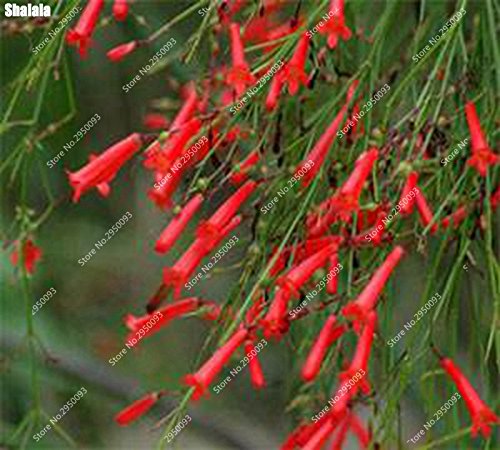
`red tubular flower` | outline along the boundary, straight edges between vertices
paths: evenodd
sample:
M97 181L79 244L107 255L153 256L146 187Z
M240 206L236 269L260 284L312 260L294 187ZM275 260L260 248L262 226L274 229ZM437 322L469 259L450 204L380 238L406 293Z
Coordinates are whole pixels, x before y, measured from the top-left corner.
M149 337L163 328L174 319L188 314L194 312L203 307L209 307L209 310L204 317L208 320L215 320L218 315L218 305L210 301L201 300L196 297L191 297L173 302L153 313L138 317L128 313L124 318L124 322L126 326L131 332L127 337L126 341L130 342L132 338L136 337L136 333L150 321L153 317L157 317L157 321L152 321L143 337Z
M375 311L370 311L367 316L366 324L363 329L357 344L354 356L348 368L340 375L340 379L346 382L354 376L359 371L363 370L361 380L357 381L352 390L350 392L353 397L360 388L365 394L368 394L370 390L369 382L367 381L366 374L368 370L368 362L371 350L375 330L377 319L377 315Z
M257 185L256 181L249 180L224 202L209 219L200 223L196 233L198 237L206 239L211 239L216 237L220 233L222 228L229 222L236 213L240 207L254 191Z
M359 210L357 214L356 229L358 233L370 227L376 226L381 214L385 214L389 206L388 204L382 203L370 209Z
M255 78L251 73L244 56L244 48L241 39L239 23L231 23L229 27L232 55L232 67L227 74L226 79L227 85L235 89L236 94L239 98L245 91L246 87L251 85L255 82Z
M345 221L349 221L352 213L359 209L359 198L365 182L369 175L378 156L378 151L375 147L365 152L360 155L355 163L355 168L343 185L334 195L322 203L319 207L321 214L312 214L307 217L306 221L308 228L308 234L312 237L321 235L339 218Z
M351 431L355 434L362 449L366 448L370 445L371 437L370 432L366 429L360 419L355 413L350 413L350 427Z
M385 286L389 277L404 254L404 249L400 246L396 246L386 258L382 265L376 270L369 282L358 297L356 301L350 303L343 307L342 312L344 316L352 319L361 323L365 322L370 312L375 308L378 297Z
M252 168L252 167L256 165L260 159L260 154L258 150L254 150L240 163L237 166L233 171L230 178L232 184L238 185L244 182L248 177L248 173Z
M158 207L163 209L168 208L172 205L171 197L177 188L181 180L183 172L182 170L167 172L167 175L163 172L155 172L155 183L154 188L148 190L148 196Z
M329 419L324 421L324 422L321 426L307 442L302 448L304 450L320 450L324 445L335 429L337 424Z
M336 244L325 248L309 257L293 268L286 274L278 279L276 283L280 287L277 291L274 299L266 315L261 323L264 329L264 336L269 337L274 336L279 337L288 330L288 321L287 314L288 304L291 298L299 296L299 290L317 270L323 266L330 253L336 250Z
M302 178L302 184L305 188L310 184L317 174L326 158L329 150L333 142L334 138L347 111L347 105L344 105L335 117L332 122L322 135L313 148L304 159L297 167L296 172L302 168L310 160L314 162L313 166Z
M495 414L483 401L479 396L471 384L455 363L450 358L441 358L440 363L443 368L453 380L459 392L463 397L472 419L472 437L477 436L478 431L486 438L490 436L491 432L491 425L500 423L500 419Z
M321 365L330 346L346 331L347 327L344 325L336 326L336 316L332 314L327 319L317 338L312 347L302 368L301 375L303 380L307 382L314 380L319 373L321 368Z
M494 211L497 208L500 203L500 186L499 186L494 193L491 194L490 203L491 201L491 207Z
M320 251L324 248L328 246L334 252L330 258L330 259L336 256L339 245L341 245L344 240L342 236L333 235L329 235L318 238L310 239L306 240L302 246L297 248L296 256L298 260L302 261L304 259Z
M73 202L77 202L82 194L95 186L104 198L109 194L110 188L108 183L112 181L121 167L142 147L142 140L140 134L134 133L110 147L96 157L91 158L91 162L76 172L68 174L69 181L74 190Z
M213 250L216 247L221 243L222 239L238 226L242 222L242 217L243 216L239 215L232 218L222 229L217 236L215 236L213 240L207 237L207 244L209 251Z
M22 259L27 273L33 274L36 263L40 260L42 256L42 252L40 248L36 246L32 240L28 238L24 242L24 244L21 251L23 255ZM14 266L18 265L19 261L19 251L20 243L16 241L15 245L16 249L11 253L10 260L12 265Z
M337 431L330 447L330 450L342 450L347 434L349 430L350 413L348 413L341 422L338 431Z
M365 236L370 236L370 233L375 233L369 242L374 246L380 245L383 239L383 235L385 230L385 224L384 220L387 215L387 212L383 210L379 211L377 220L373 228L366 233ZM352 241L358 243L366 243L367 239L363 236L361 239L361 236L355 236Z
M267 338L274 336L278 338L288 330L289 324L287 316L288 303L291 297L291 291L282 288L277 290L276 294L273 301L270 306L266 316L262 319L261 324L264 330L264 336Z
M465 107L466 116L470 134L471 135L472 155L467 161L467 164L475 168L482 177L486 177L487 170L490 165L494 165L500 163L500 157L493 152L490 149L481 127L475 106L473 102L469 100Z
M82 57L86 55L92 34L94 30L101 11L104 5L104 0L89 0L76 25L73 29L69 30L66 36L66 40L68 44L77 46Z
M125 20L128 14L129 7L127 1L128 0L114 0L113 8L112 9L114 17L117 21L121 21Z
M186 375L184 380L187 385L195 387L195 390L193 396L193 400L198 400L206 391L216 376L217 376L239 346L244 342L248 335L248 330L244 328L241 328L233 334L224 345L217 350L210 359L206 361L200 369L196 373Z
M284 75L284 82L288 83L288 91L291 96L296 94L301 84L305 86L307 83L307 75L305 72L305 67L309 45L309 37L304 33L301 37L298 43L295 51L291 59L286 65Z
M185 147L192 137L198 133L201 127L201 122L198 118L193 118L179 127L177 131L172 134L163 145L153 147L152 149L148 149L146 160L144 162L145 167L165 172L172 169L172 166L177 159L182 154Z
M169 122L162 114L154 113L148 113L144 118L143 123L145 127L151 130L166 130L169 126Z
M169 251L186 227L188 223L199 208L204 199L202 194L197 194L187 203L176 217L172 219L166 228L162 232L160 236L156 242L155 249L158 253L165 253Z
M332 421L333 419L331 415L327 414L324 415L315 422L311 422L304 424L299 425L288 437L281 447L281 450L295 450L297 447L302 449L321 428L327 421Z
M273 278L279 273L286 267L286 263L290 255L288 248L284 248L279 254L273 264L269 270L269 277ZM268 262L270 262L277 253L278 247L275 247L272 252Z
M153 313L138 317L137 317L132 314L127 314L124 318L125 325L130 331L135 332L140 330L156 313L163 322L162 325L164 325L175 318L194 311L200 306L200 302L198 298L194 297L190 297L169 304L163 308Z
M418 174L416 171L412 171L408 176L405 183L400 197L400 201L407 197L408 202L404 204L401 204L401 214L410 214L413 210L416 195L414 196L409 196L410 192L414 190L417 185L418 178Z
M433 218L433 213L422 191L415 197L415 200L417 207L423 226L426 227L430 224ZM432 234L436 232L439 226L435 223L433 223L430 229Z
M281 277L277 280L277 284L284 289L289 291L293 296L298 297L300 288L304 285L315 272L324 265L326 261L333 251L336 251L336 247L335 245L329 246L314 254L303 261L298 265L289 270L287 274Z
M198 98L194 84L190 83L185 87L184 91L186 95L185 101L182 107L174 119L169 130L173 131L177 129L182 125L187 122L191 119L198 105Z
M360 195L367 178L371 172L374 164L378 157L378 150L375 148L371 148L370 150L363 153L358 158L355 163L355 168L340 190L340 196L349 197L349 203L352 201L357 204Z
M255 340L250 340L245 343L244 349L248 359L250 360L249 365L250 375L252 384L256 389L260 389L265 387L265 381L261 365L259 361L257 356L248 356L254 348L255 344Z
M189 277L201 262L203 258L219 244L223 237L229 233L241 223L241 216L234 216L221 230L218 235L212 239L208 239L203 237L198 237L175 264L171 267L164 268L163 279L165 286L174 288L174 298L178 298L180 294L183 285L187 282Z
M324 34L328 35L327 42L330 49L336 48L339 37L347 41L352 35L351 30L345 25L344 4L344 0L332 0L330 6L329 14L331 17L319 30L320 34Z
M134 40L134 41L119 45L110 50L106 54L109 60L113 62L117 62L121 60L126 56L132 52L137 48L138 42Z
M280 73L275 74L271 82L270 87L268 94L266 98L265 105L267 110L270 111L274 110L276 108L277 104L284 82L281 71Z
M467 216L467 208L464 206L460 206L457 210L448 216L442 219L441 224L444 229L448 228L451 224L455 230L459 226Z
M189 141L200 131L201 125L201 120L194 118L183 124L180 128L178 133L173 134L172 138L168 142L163 152L164 158L163 164L171 165L178 158L183 154L184 148Z
M166 286L174 287L174 297L179 297L183 285L187 282L189 277L208 253L206 241L200 238L197 238L172 267L165 267L163 273L163 281Z
M302 186L307 187L315 177L319 171L326 158L335 136L347 112L348 104L351 101L358 83L356 79L348 88L346 99L346 104L342 107L329 126L322 135L313 148L297 167L296 172L302 168L311 159L314 163L313 167L302 177Z
M115 421L121 426L125 426L134 421L146 413L158 400L164 393L162 392L154 392L146 395L140 399L136 401L121 411L115 416Z
M327 283L326 289L328 294L334 294L337 292L338 282L338 273L336 274L331 274L331 278L330 279ZM335 253L329 257L329 272L332 272L338 265L339 264L338 253Z

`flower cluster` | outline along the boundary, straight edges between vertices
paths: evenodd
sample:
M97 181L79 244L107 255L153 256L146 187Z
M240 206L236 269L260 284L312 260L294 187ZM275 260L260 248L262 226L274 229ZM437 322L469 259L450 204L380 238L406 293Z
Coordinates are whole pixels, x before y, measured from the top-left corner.
M196 84L193 80L180 88L180 108L172 118L150 112L143 122L151 133L133 132L96 155L89 155L89 163L67 175L75 203L94 189L103 197L111 196L111 185L127 163L138 157L152 187L144 195L163 213L170 210L173 214L157 236L153 250L163 257L176 247L182 254L158 274L158 287L150 298L144 300L146 315L127 314L123 321L130 334L126 341L135 343L165 329L173 320L194 316L216 322L220 333L218 346L197 369L182 378L192 400L204 398L230 361L244 351L253 387L260 390L266 386L265 373L257 355L258 344L271 338L280 343L313 314L321 324L307 348L307 354L295 376L308 386L326 373L335 381L332 403L312 422L303 420L284 442L283 449L320 449L331 439L335 448L341 448L349 431L356 436L360 447L376 446L372 432L355 413L365 396L372 394L374 344L379 331L378 317L392 306L382 299L411 244L388 230L388 225L397 216L397 224L410 223L414 209L420 220L414 228L434 234L458 227L481 205L461 204L443 218L439 206L428 201L424 193L429 193L425 167L408 157L392 175L387 177L391 142L363 141L362 148L344 164L334 163L336 143L348 146L364 132L357 123L391 87L387 84L359 109L370 87L363 77L338 78L342 88L335 103L326 115L327 127L316 126L310 140L295 155L280 146L280 123L285 102L295 102L298 108L313 86L320 66L328 51L339 54L353 34L346 18L344 0L331 0L325 21L307 33L299 10L285 22L275 23L285 9L282 2L263 1L262 12L245 21L236 18L246 2L223 2L216 10L207 8L200 15L218 14L212 21L215 42L208 76ZM248 259L259 259L264 264L256 283L244 302L239 297L234 303L243 305L236 314L232 307L222 308L223 301L182 296L195 285L190 281L204 261L240 226L250 229L253 238L264 230L271 248L253 249ZM485 184L500 158L489 146L473 101L465 102L465 118L470 132L471 152L464 170L475 169L477 182ZM441 358L441 366L452 377L472 416L472 433L488 436L498 420L450 358ZM248 149L246 139L260 133L229 117L245 104L244 92L258 104L267 118L277 118L274 148L265 139ZM77 47L81 55L86 55L105 4L103 0L89 0L74 28L67 33L66 42ZM268 225L279 208L267 215L286 191L308 196L286 239ZM149 393L117 414L114 421L125 426L147 413L167 391ZM16 243L11 260L31 274L42 253L29 236ZM118 62L141 45L149 44L153 39L124 42L106 53L110 61ZM114 0L112 11L117 22L127 19L128 1ZM266 197L278 184L271 183L282 174L289 184L270 201ZM376 268L373 272L360 267L357 258L362 251L374 260ZM322 294L312 306L302 299L315 285ZM500 203L500 187L487 201L493 209ZM393 215L389 215L391 194L400 196ZM332 357L341 348L338 373L334 373ZM228 54L223 53L218 43L228 41ZM243 247L245 239L235 238L233 245ZM213 165L215 169L205 178L202 171ZM221 156L235 164L231 167L220 161ZM256 274L253 266L246 272L250 278ZM187 177L195 181L187 187L184 182ZM267 91L261 98L257 95L261 88ZM271 162L271 151L280 156ZM286 174L283 158L291 170ZM217 263L223 251L214 254ZM239 98L242 105L232 107Z

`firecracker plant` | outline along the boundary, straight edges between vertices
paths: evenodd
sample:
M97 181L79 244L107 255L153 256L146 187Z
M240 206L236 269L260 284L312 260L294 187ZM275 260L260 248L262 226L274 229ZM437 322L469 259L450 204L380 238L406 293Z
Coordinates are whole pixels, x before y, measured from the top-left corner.
M150 246L159 258L179 254L157 277L149 298L136 298L133 310L123 310L123 329L111 330L117 340L124 334L126 346L148 346L151 334L159 335L174 321L196 316L212 329L190 373L161 387L143 385L144 396L116 413L115 425L137 427L159 400L171 396L176 406L160 419L159 449L168 444L164 437L197 402L210 402L214 385L240 360L246 361L251 383L263 400L270 383L260 356L269 348L294 354L290 364L280 369L289 405L275 414L288 420L288 431L281 435L283 449L344 448L350 434L356 448L499 448L500 280L498 257L499 154L496 149L500 84L499 4L492 1L357 1L201 0L166 8L170 13L156 30L147 25L148 6L130 1L53 2L52 18L1 22L6 42L25 36L35 45L59 19L76 7L79 15L36 54L14 60L3 67L2 186L8 196L4 212L13 220L2 236L26 303L27 354L31 359L32 401L24 418L4 442L32 449L31 434L45 419L37 354L43 348L33 323L31 284L45 260L45 249L37 243L56 208L78 208L84 201L111 202L126 166L136 161L151 187L140 194L167 221ZM45 163L53 138L72 125L79 101L77 74L95 53L106 53L105 67L123 63L138 52L151 58L128 77L147 84L150 74L165 73L181 104L176 112L152 109L129 132L93 153L82 144L77 157L64 160L54 169L66 174L66 184L54 183ZM242 248L238 279L220 299L191 294L187 286L208 261L223 259L223 245ZM422 439L401 421L405 395L431 418L455 392L458 400L449 413L438 415L440 425L423 427ZM424 271L419 302L408 305L408 293L400 287L403 272ZM131 38L123 42L107 43L103 36L108 28L123 26ZM191 66L189 79L176 80L171 67ZM412 319L401 326L393 319L402 306ZM50 109L50 95L63 92L64 104ZM57 431L67 443L74 443L62 427ZM472 294L460 302L463 290ZM179 32L189 23L190 34Z

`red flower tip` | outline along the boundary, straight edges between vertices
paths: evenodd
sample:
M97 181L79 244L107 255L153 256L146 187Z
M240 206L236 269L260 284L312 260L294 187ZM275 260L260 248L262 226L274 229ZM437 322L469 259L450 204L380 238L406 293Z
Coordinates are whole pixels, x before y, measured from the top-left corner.
M288 304L291 297L291 292L286 289L278 289L266 315L262 320L260 324L264 330L264 335L266 338L275 337L278 339L288 331L289 325L288 317L287 316Z
M450 225L455 229L464 221L467 216L467 210L466 206L460 206L457 210L448 216L442 219L441 224L444 229L448 228Z
M272 79L268 94L266 98L265 106L268 111L272 111L276 108L278 101L284 82L282 75L282 73L277 73Z
M344 0L332 0L331 2L329 14L330 18L319 31L322 34L328 35L327 42L330 49L336 48L339 37L347 41L352 35L351 30L345 25L344 4Z
M34 244L34 242L29 238L24 241L24 244L21 250L23 255L22 260L23 260L25 269L28 274L33 274L36 263L41 259L42 255L42 250ZM12 266L17 266L19 262L19 252L21 245L17 240L14 245L16 246L15 250L11 254L10 259Z
M182 178L183 173L180 169L176 171L171 171L171 178L164 172L159 171L155 173L155 183L154 187L148 191L148 196L159 208L164 209L171 207L172 203L171 197L177 188Z
M170 130L172 131L177 130L180 126L189 121L192 117L197 108L198 104L198 98L195 87L193 83L188 83L183 90L185 100L183 105L171 124Z
M165 267L163 273L163 281L166 287L174 287L174 297L178 298L181 290L183 286L196 268L208 253L207 243L204 239L197 238L172 267Z
M148 329L144 337L148 336L148 337L157 332L174 319L196 311L203 305L203 301L201 301L196 297L189 297L184 299L172 302L157 311L140 317L136 317L131 314L127 314L124 318L124 322L126 326L131 332L127 337L126 341L129 342L131 338L135 337L137 332L150 321L154 317L158 318Z
M491 207L493 210L497 208L500 203L500 186L498 186L495 192L491 194L490 203L491 201Z
M483 132L481 126L475 105L472 101L466 102L465 110L467 122L471 138L471 144L473 152L480 150L490 150L487 142Z
M131 42L119 45L108 51L107 54L108 59L113 62L117 62L121 60L126 56L132 52L137 48L138 42L136 41L131 41Z
M151 130L166 130L169 126L169 121L162 114L152 113L148 113L144 118L143 123L145 127Z
M482 177L486 177L488 167L500 163L500 157L488 149L479 149L474 151L472 156L467 160L467 165L468 165L476 169L476 170Z
M404 249L400 246L396 246L386 258L382 265L376 270L369 282L355 301L348 304L342 308L342 313L345 317L350 318L357 322L356 328L359 328L359 324L366 322L371 311L375 308L378 297L385 286L391 274L404 254Z
M416 195L412 196L409 194L416 188L418 179L418 174L416 171L412 171L407 177L406 181L403 187L400 198L400 202L406 198L408 202L404 203L401 203L401 214L410 214L413 210Z
M77 46L79 52L82 57L86 55L92 34L94 30L101 11L104 5L104 0L89 0L86 5L76 25L73 29L69 30L66 36L66 40L68 44Z
M371 172L374 164L378 157L378 151L375 147L361 154L355 162L355 168L340 190L340 194L344 196L350 196L357 201L361 193L364 183Z
M432 220L434 215L422 191L421 190L415 198L415 200L417 207L423 226L426 227L430 224ZM434 234L437 230L439 226L434 222L430 228L431 233Z
M196 373L187 375L184 379L185 384L194 387L193 400L197 400L205 393L209 386L240 345L244 342L248 335L248 330L244 328L241 328L230 337L227 342L216 351L211 358L208 359Z
M204 199L202 194L197 194L186 204L177 216L172 219L168 225L162 232L155 245L155 250L159 253L167 253L175 243L182 233L193 216L202 204Z
M360 388L366 395L370 392L370 386L365 373L368 371L368 362L371 351L372 344L377 321L377 315L375 311L370 311L367 316L366 323L363 329L357 344L354 356L348 368L340 375L340 379L345 383L361 370L362 377L356 384L351 391L351 396L354 396Z
M74 190L73 202L77 202L83 193L94 187L104 196L109 195L109 187L108 183L113 180L119 170L142 146L142 140L140 134L134 133L110 147L96 157L90 157L91 161L85 166L78 171L68 175L69 181Z
M146 153L146 159L144 162L145 167L162 172L166 172L171 171L173 174L188 166L181 164L181 169L174 169L176 160L183 154L186 145L194 135L198 133L201 127L201 120L194 118L179 126L168 138L163 144L154 145L149 147Z
M330 255L337 250L337 244L332 244L328 246L310 256L299 264L288 271L288 273L278 279L277 284L286 290L290 292L292 296L298 297L301 288L319 268L323 266Z
M457 365L449 358L441 358L440 364L454 382L459 392L463 397L472 419L472 436L475 437L479 431L487 439L491 433L491 425L500 424L500 420L495 414L483 401L479 396L476 391Z
M204 319L207 320L213 321L218 320L221 316L222 310L220 306L214 302L205 300L201 301L200 300L200 305L207 309L207 310L203 316Z
M156 403L163 393L161 392L155 392L146 395L140 399L136 401L121 411L115 416L115 421L121 426L125 426L134 421L143 415Z
M234 87L238 97L242 95L247 87L255 82L255 78L251 73L244 56L244 48L241 39L239 23L231 23L229 27L230 34L232 61L232 67L228 72L226 78L226 82L230 87Z
M327 293L331 295L337 293L338 281L338 272L332 274L335 268L338 268L339 260L338 253L333 253L329 258L329 272L331 277L329 281L327 281Z
M302 368L301 375L303 380L307 382L314 380L319 373L321 368L321 365L328 350L332 343L336 340L346 331L347 327L344 325L340 326L336 326L336 316L332 314L327 319L312 347Z
M474 102L468 101L465 107L466 117L471 138L472 156L467 161L468 165L475 168L482 177L485 177L489 166L500 163L500 157L491 151L481 127Z
M249 364L250 376L252 384L256 389L262 389L266 385L264 376L260 362L257 356L250 353L255 349L255 340L250 340L246 342L244 347L246 356L250 360Z
M371 441L371 435L369 431L364 426L360 419L355 413L351 413L350 418L350 428L357 438L360 445L363 449L368 447Z
M113 8L112 9L114 17L117 21L121 21L125 20L128 14L129 7L127 1L128 0L114 0Z
M304 33L299 40L297 47L292 57L285 67L284 78L288 85L288 91L291 96L296 94L301 84L305 86L307 83L307 75L305 72L305 67L310 38Z
M297 167L296 172L304 167L304 166L310 159L314 163L312 168L302 177L302 183L303 187L307 187L315 177L319 171L327 156L336 134L342 122L347 111L347 104L345 104L340 110L331 123L316 143L314 147Z
M326 419L322 424L320 428L316 431L302 448L304 450L320 450L325 444L335 429L336 423L330 419Z
M372 170L374 164L378 157L378 151L375 147L367 151L362 153L355 162L355 168L339 190L335 194L320 205L321 215L313 214L307 218L308 231L310 236L318 236L325 232L331 224L335 222L337 218L346 222L350 222L352 213L359 210L359 199L365 182Z
M248 172L257 164L260 159L260 154L258 150L254 150L240 163L237 166L233 171L230 177L231 183L238 185L244 182L248 177Z
M208 220L200 223L196 233L199 238L206 239L213 239L220 234L222 230L229 222L233 218L237 211L253 192L258 184L254 180L249 180L224 202Z

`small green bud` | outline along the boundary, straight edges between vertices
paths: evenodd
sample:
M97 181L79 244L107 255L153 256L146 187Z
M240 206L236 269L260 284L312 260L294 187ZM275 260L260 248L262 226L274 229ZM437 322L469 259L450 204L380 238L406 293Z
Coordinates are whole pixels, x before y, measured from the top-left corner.
M203 191L207 189L209 185L209 181L208 178L199 178L196 183L197 188Z

